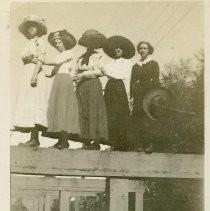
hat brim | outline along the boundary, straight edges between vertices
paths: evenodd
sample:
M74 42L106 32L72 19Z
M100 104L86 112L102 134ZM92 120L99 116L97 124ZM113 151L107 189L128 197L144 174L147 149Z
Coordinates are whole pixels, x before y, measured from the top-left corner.
M157 99L157 98L162 101L168 104L170 103L170 104L174 101L174 97L173 94L166 89L162 87L154 89L153 89L147 93L144 97L143 102L143 109L148 117L153 120L157 120L156 119L153 114L152 115L151 109L154 104L155 99Z
M105 41L105 43L103 49L104 51L109 57L114 58L115 58L115 49L120 48L123 50L123 54L122 57L126 59L128 59L132 58L135 54L135 48L131 41L128 39L124 37L120 36L113 36L109 38Z
M58 38L65 42L65 45L64 43L66 50L69 50L76 46L76 42L77 44L76 40L73 35L69 35L67 36L63 36L60 38ZM48 38L49 43L54 47L56 47L55 44L55 38L54 40L53 36L51 32Z
M19 31L23 34L28 38L28 30L27 32L28 28L32 25L35 25L36 26L38 30L37 31L38 36L46 35L47 33L47 27L42 21L36 20L25 20L27 21L23 21L19 26Z
M102 48L103 48L104 44L106 40L106 38L103 34L99 33L98 34L92 35L84 35L79 39L78 44L84 47L97 49Z

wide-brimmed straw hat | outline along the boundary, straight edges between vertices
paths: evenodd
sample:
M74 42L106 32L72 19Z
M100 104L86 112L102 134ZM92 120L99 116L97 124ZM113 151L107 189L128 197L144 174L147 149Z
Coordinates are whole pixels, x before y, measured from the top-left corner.
M175 96L168 90L164 88L160 87L161 88L156 88L151 90L144 96L143 103L143 108L145 112L150 119L154 120L158 119L158 116L160 116L164 114L167 109L165 108L171 108L174 102L175 98Z
M106 37L101 33L96 30L92 29L88 29L90 30L86 30L80 39L79 38L78 44L84 47L97 49L99 48L103 48L105 40L106 40Z
M76 41L75 37L66 30L64 30L66 29L50 33L48 37L48 40L50 44L54 47L55 47L55 40L57 39L61 39L63 42L66 49L67 50L71 49L76 45Z
M45 21L44 19L40 19L38 16L34 15L30 15L25 17L24 17L22 22L19 26L19 31L23 34L24 34L27 39L29 38L28 35L28 28L32 25L37 27L37 35L40 36L47 34L47 26L45 25Z
M128 59L132 58L135 54L135 48L131 41L128 39L122 36L113 36L109 38L105 41L104 47L103 49L106 54L112 58L115 58L115 49L120 48L123 50L123 54L122 57L126 59Z

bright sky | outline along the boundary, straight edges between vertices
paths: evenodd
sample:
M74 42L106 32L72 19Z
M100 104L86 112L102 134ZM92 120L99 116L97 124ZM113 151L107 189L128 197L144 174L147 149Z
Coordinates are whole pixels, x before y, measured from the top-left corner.
M78 41L84 31L88 29L96 29L103 33L107 37L114 35L121 35L127 37L133 42L135 46L142 40L149 41L155 48L154 58L159 62L162 71L164 71L163 66L169 61L183 57L192 57L199 49L203 48L204 42L204 14L202 2L158 2L110 2L102 3L90 2L82 3L84 2L46 3L13 3L11 9L10 27L11 37L11 55L10 60L11 66L12 98L12 105L15 105L15 101L18 88L19 78L22 68L22 63L20 58L20 54L27 42L26 38L18 32L18 26L21 22L24 16L31 14L35 14L46 20L48 32L56 31L62 29L66 29L75 36ZM28 134L23 136L18 133L13 133L11 138L12 144L29 140ZM47 59L52 61L55 57L57 53L55 49L48 44L47 47ZM80 56L84 52L84 48L80 46L76 46L73 50L76 57ZM41 141L41 147L47 142ZM133 60L139 59L137 55Z

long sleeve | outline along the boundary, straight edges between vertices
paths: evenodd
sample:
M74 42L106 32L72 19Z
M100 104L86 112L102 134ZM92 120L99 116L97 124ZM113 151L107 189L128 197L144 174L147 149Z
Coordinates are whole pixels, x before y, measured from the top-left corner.
M42 39L40 38L35 42L36 46L37 59L43 63L44 63L46 54L46 50L45 41Z
M130 98L134 97L133 96L134 90L134 86L136 79L135 70L135 66L133 66L132 69L130 83Z
M152 85L152 87L156 87L159 86L160 82L159 81L159 72L160 72L158 63L155 61L153 61L152 70L151 79Z
M92 55L94 56L90 58L89 65L88 65L90 68L90 70L86 71L85 74L90 77L98 77L102 76L102 71L101 73L100 67L103 66L103 57L99 54L97 55Z
M88 65L84 64L86 65L81 65L82 59L82 58L79 59L77 63L77 73L83 72L84 76L87 77L93 78L102 76L102 71L101 73L100 67L103 66L103 57L101 55L97 53L98 54L94 54L90 56Z

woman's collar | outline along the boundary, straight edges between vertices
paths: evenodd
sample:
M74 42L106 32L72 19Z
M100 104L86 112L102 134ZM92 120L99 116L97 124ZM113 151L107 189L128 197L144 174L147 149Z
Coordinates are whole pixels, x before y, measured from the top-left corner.
M122 57L115 59L115 61L121 61L126 60Z
M153 59L152 56L147 56L147 58L143 61L138 61L137 64L139 64L141 67L142 65L147 63Z

